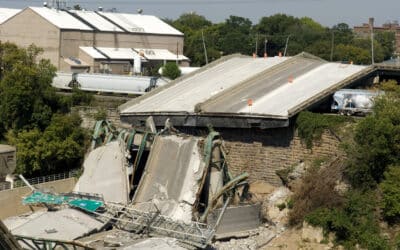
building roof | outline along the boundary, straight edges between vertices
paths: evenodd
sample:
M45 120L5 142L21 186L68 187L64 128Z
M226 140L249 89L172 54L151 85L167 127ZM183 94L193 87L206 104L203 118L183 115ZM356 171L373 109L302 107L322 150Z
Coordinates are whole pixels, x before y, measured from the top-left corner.
M28 8L32 10L38 14L57 27L61 29L79 30L90 31L92 30L92 28L82 22L67 12L62 10L53 9L45 7L30 7Z
M176 60L180 61L184 60L188 60L190 59L183 55L177 55L173 53L166 49L154 49L138 48L134 48L135 51L141 55L143 55L146 59L151 60L163 60L172 61Z
M137 33L183 36L183 33L179 31L157 17L150 15L129 14L125 13L104 12L76 10L64 10L46 7L27 7L60 29L89 31L96 30L106 32L114 32ZM16 14L22 10L12 9L0 8L0 24Z
M290 117L313 104L319 98L341 88L365 72L374 68L349 64L331 63L305 53L290 58L278 57L264 59L260 58L255 59L242 56L231 56L220 60L152 92L121 106L121 119L127 122L133 122L145 116L152 115L160 127L167 117L175 117L173 124L177 126L207 126L208 122L217 127L251 127L253 123L262 128L282 126L287 126ZM263 123L268 120L279 121L279 124Z
M154 16L149 15L131 14L118 13L110 12L96 12L105 17L116 24L121 27L128 32L141 33L163 34L170 35L174 35L183 36L183 33L174 28L158 18Z
M81 47L83 46L80 47L78 48L87 54L94 59L105 59L107 58L96 49L93 47Z
M122 60L134 60L132 59L139 54L142 60L153 60L164 61L162 60L171 61L176 61L174 60L183 61L190 59L183 55L177 55L173 53L166 49L155 49L133 48L124 48L102 47L78 47L87 54L94 59L99 59Z
M129 48L122 48L104 47L97 47L95 48L110 59L119 60L133 60L134 57L138 55L133 49Z
M21 9L16 9L4 8L0 8L0 24L4 22L21 11Z
M119 27L93 11L84 11L70 10L69 12L74 14L97 29L97 30L109 32L123 32L123 30L119 28Z

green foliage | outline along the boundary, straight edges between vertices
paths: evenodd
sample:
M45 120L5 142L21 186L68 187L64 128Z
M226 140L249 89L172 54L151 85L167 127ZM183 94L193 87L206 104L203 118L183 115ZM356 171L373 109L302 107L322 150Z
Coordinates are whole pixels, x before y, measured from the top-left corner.
M106 120L107 118L107 111L105 109L101 109L95 114L94 115L94 119L97 121L102 120Z
M286 203L283 202L283 203L278 204L277 206L280 211L281 211L286 208Z
M73 106L80 105L89 105L93 102L94 98L94 97L93 93L86 92L81 90L81 89L75 87L75 88L72 89L72 94L71 98L72 104Z
M28 176L61 172L80 166L85 152L87 135L85 131L80 126L81 121L78 115L61 115L55 114L48 127L42 132L39 129L25 130L17 132L11 131L7 134L8 142L17 147L17 166L16 173L22 173Z
M43 51L33 45L24 50L9 43L0 44L1 55L0 60L4 67L1 72L0 87L0 119L4 129L27 129L36 128L43 130L50 122L53 112L56 112L60 106L60 101L51 84L52 79L55 75L55 67L51 65L48 60L40 60L37 62L37 56Z
M292 167L289 167L278 170L275 171L276 175L280 178L283 184L283 185L287 185L289 182L289 174L294 170L294 166L290 166Z
M379 186L382 192L382 202L383 214L389 221L394 222L399 221L400 217L400 168L397 166L390 166L384 174L384 179Z
M166 63L163 68L162 75L165 77L167 77L173 80L177 78L181 75L181 72L177 64L172 62L168 62L170 63Z
M341 206L344 199L339 193L335 191L335 187L337 184L337 180L341 178L342 166L342 162L337 164L333 164L328 167L321 168L313 167L308 169L306 174L303 179L302 183L294 191L294 193L291 199L291 209L289 213L289 223L292 225L296 225L301 224L306 216L317 209L329 209ZM289 201L288 206L289 208Z
M354 186L368 188L373 187L382 180L384 173L389 165L400 165L400 108L399 87L390 82L383 85L388 89L396 90L391 92L387 91L385 95L379 98L375 99L374 112L360 122L356 128L354 138L354 145L348 148L348 155L351 155L348 166L346 170L346 174Z
M297 128L299 137L306 143L307 148L312 148L313 142L315 140L319 140L324 130L329 129L334 130L341 124L345 122L352 121L352 118L343 116L334 116L330 115L318 114L306 111L300 113L297 118L296 123Z
M254 37L251 32L252 30L252 22L247 18L240 17L236 16L230 16L223 24L219 25L218 34L219 32L219 37L217 41L218 47L219 50L226 54L240 53L245 54L251 54L253 51L253 41Z
M369 64L371 61L370 53L369 50L360 48L352 45L338 44L335 48L334 60L337 61L348 62L352 62L356 64Z
M356 37L352 29L346 23L339 23L331 28L325 27L308 17L298 18L283 14L277 14L261 18L258 24L253 25L248 18L231 16L223 22L215 24L195 13L181 15L176 21L170 21L171 25L180 30L185 34L184 54L190 58L193 65L200 66L205 64L202 32L203 32L209 61L217 60L222 54L226 55L234 53L240 53L250 55L255 51L257 42L259 48L256 52L259 56L263 56L265 44L268 55L276 55L284 50L287 41L287 55L294 55L306 51L327 60L331 60L331 50L334 61L352 61L356 64L371 64L370 39ZM395 39L393 32L376 32L374 44L375 56L375 62L380 62L385 59L389 59L393 55Z
M382 52L384 59L385 60L386 60L390 59L393 55L395 51L395 40L396 42L395 36L395 32L390 31L387 31L383 32L379 32L375 34L375 38L378 43L382 46Z
M368 192L364 193L356 191L352 191L347 194L346 201L342 206L331 208L320 208L315 210L306 216L306 221L315 226L320 226L324 229L325 233L334 232L336 236L336 242L343 245L348 249L353 249L357 244L368 249L389 249L388 242L380 234L380 230L378 224L378 218L375 213L377 194L374 192Z

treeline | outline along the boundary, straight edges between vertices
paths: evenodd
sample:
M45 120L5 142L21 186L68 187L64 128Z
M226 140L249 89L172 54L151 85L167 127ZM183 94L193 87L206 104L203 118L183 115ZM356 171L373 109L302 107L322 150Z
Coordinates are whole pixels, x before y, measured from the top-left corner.
M253 24L248 18L231 16L222 23L213 23L202 16L195 13L182 14L177 20L165 20L170 24L185 34L184 54L190 58L193 66L200 66L206 64L206 58L203 44L203 40L207 51L208 62L215 60L224 55L235 53L240 53L248 55L255 53L259 56L263 56L265 52L270 56L275 56L286 51L286 56L292 56L305 51L329 61L352 61L357 64L371 64L371 39L356 36L351 28L346 23L340 23L330 28L325 27L308 17L298 18L281 14L261 18L257 24ZM395 34L391 32L377 32L374 37L375 63L390 59L395 49Z
M72 96L59 96L51 85L52 80L55 75L56 69L49 61L37 58L43 50L32 45L25 49L10 43L0 43L0 142L15 145L17 149L17 166L16 173L28 176L35 176L66 171L71 168L75 168L80 166L85 152L88 135L80 126L80 116L73 114L69 114L71 105L78 104L82 100L90 101L90 96L77 90Z

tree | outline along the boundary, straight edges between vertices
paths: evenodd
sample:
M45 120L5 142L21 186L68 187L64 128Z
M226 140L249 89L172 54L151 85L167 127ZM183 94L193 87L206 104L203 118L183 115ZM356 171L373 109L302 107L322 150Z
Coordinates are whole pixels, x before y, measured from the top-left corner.
M76 10L82 10L82 7L78 4L77 4L73 6L73 9Z
M176 63L170 62L163 67L162 74L165 77L167 77L173 80L177 78L181 75L181 71L177 65Z
M37 62L37 56L43 51L32 44L28 49L22 49L10 44L0 44L1 58L1 62L4 66L1 73L0 86L0 119L5 129L24 129L37 128L41 130L45 128L50 122L52 114L60 108L60 101L54 89L51 85L52 79L55 75L56 68L47 60L42 59Z
M206 40L207 39L209 32L206 30L214 25L204 17L195 13L187 13L182 15L176 20L171 23L172 26L181 31L185 34L184 53L187 56L191 59L193 65L200 66L205 64L203 44L203 40L202 31ZM206 41L208 50L213 44ZM202 53L202 57L198 56Z
M254 35L252 33L252 22L247 18L240 17L236 16L230 16L226 21L219 26L219 34L218 45L220 51L223 51L224 54L240 53L245 54L250 54L253 50Z
M268 44L268 53L273 55L277 55L279 51L283 51L285 46L285 42L288 36L291 35L291 31L296 30L300 25L300 20L292 16L288 16L284 14L277 14L267 17L263 17L255 27L255 31L262 36L264 35L268 41L267 46ZM292 47L293 43L291 42L290 48L294 48ZM292 37L292 41L294 37Z
M395 51L395 41L396 43L395 33L391 31L386 31L384 32L379 32L375 34L375 38L378 43L382 46L382 51L384 59L385 60L386 60L390 59L393 55Z
M37 128L30 130L14 131L10 130L7 135L7 139L11 144L16 146L18 150L17 165L16 173L21 173L30 176L62 172L80 166L82 162L86 147L87 135L85 131L80 127L81 119L77 114L69 115L64 115L56 114L53 117L49 126L42 132Z
M398 221L400 218L400 166L390 166L384 174L384 181L379 185L382 192L382 203L383 213L386 218L391 221Z
M352 62L356 64L370 64L371 62L371 58L369 50L364 49L350 45L349 45L340 44L335 47L334 61L339 61Z
M349 44L353 41L354 37L354 35L353 31L349 26L348 24L344 23L340 23L336 25L334 25L330 31L334 33L334 43L337 44Z
M385 95L375 100L373 113L358 123L355 132L354 141L354 145L348 147L348 155L351 155L348 166L346 170L347 175L355 187L372 187L381 182L385 172L390 165L400 165L400 88L394 80L383 84L383 89L386 89ZM396 91L388 91L393 88Z

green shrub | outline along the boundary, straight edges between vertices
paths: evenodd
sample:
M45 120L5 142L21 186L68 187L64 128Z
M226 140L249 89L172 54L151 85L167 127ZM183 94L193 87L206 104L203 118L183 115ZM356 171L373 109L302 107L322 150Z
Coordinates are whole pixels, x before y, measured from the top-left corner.
M72 90L72 95L71 97L73 106L80 105L89 105L93 102L94 98L93 93L86 92L76 87L75 86Z
M295 189L291 200L292 208L289 213L289 224L294 225L301 224L306 216L311 212L317 209L332 208L339 206L343 203L343 197L334 190L337 180L341 179L342 162L338 162L335 164L331 164L331 166L323 168L312 168L308 169L302 183Z
M375 100L374 112L358 123L355 131L353 147L348 147L347 152L349 156L349 162L346 173L353 186L359 187L370 188L381 182L384 173L389 165L400 165L400 100L398 92L388 92L383 96Z
M352 249L357 244L368 249L389 249L388 242L380 234L380 230L378 224L378 217L375 212L377 196L376 192L369 192L349 191L346 197L346 202L341 206L333 208L319 208L308 214L305 218L308 223L315 226L321 226L326 234L330 232L334 232L336 237L336 242L343 245L347 249Z
M101 109L97 111L98 112L93 115L93 116L96 121L102 120L106 120L107 118L107 111L105 109Z
M280 211L281 211L286 208L286 204L284 202L277 205L277 206Z
M27 130L15 132L11 131L6 135L9 143L17 147L17 166L16 173L28 176L35 176L61 172L81 166L88 141L88 136L85 130L80 127L81 120L78 115L62 115L56 114L53 117L49 126L42 132L37 129Z
M392 222L398 222L400 218L400 168L397 166L390 166L384 174L384 179L379 186L382 192L382 204L383 214L386 218L388 220Z
M181 71L176 63L170 62L164 65L162 73L162 76L167 77L173 80L177 78L181 75Z
M324 130L329 129L334 130L341 124L347 121L351 121L354 120L350 117L331 115L327 115L314 113L307 111L300 113L297 118L296 122L296 126L298 130L298 134L301 139L306 143L307 148L312 148L314 140L319 140Z
M285 169L276 170L275 172L277 175L281 180L283 184L283 185L287 185L289 182L289 174L294 170L294 166L290 166L292 167L283 168Z

